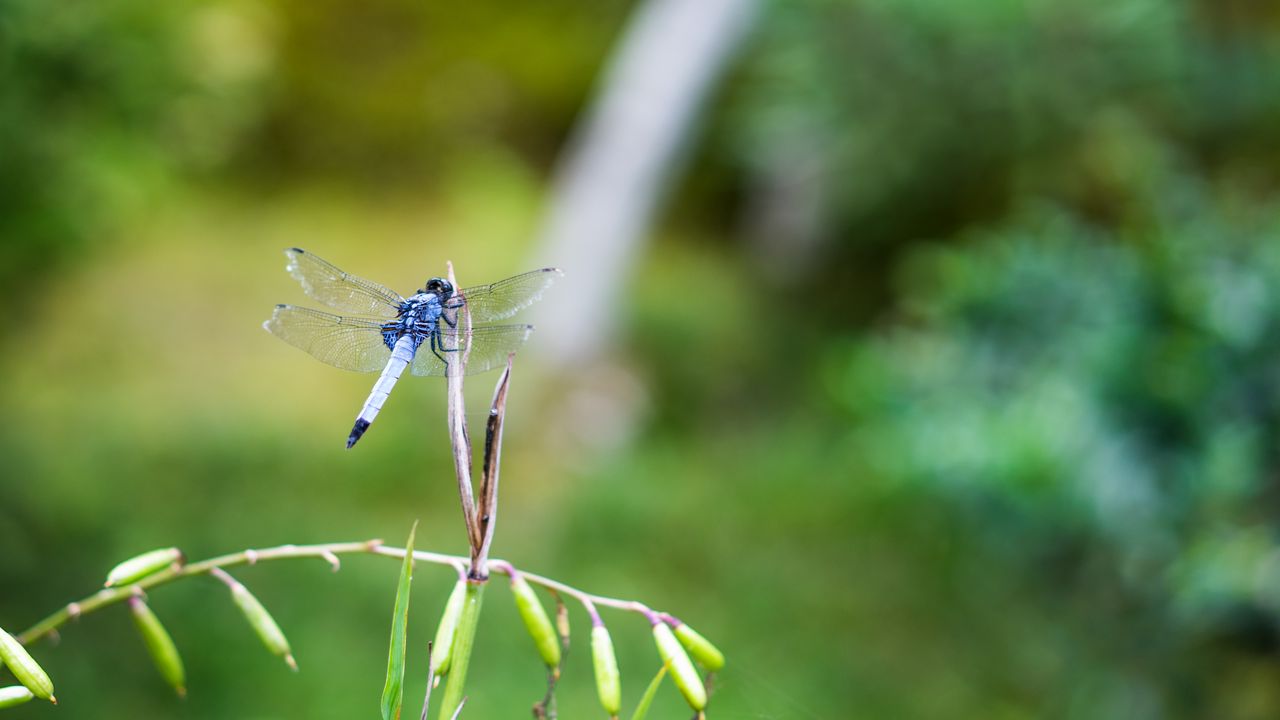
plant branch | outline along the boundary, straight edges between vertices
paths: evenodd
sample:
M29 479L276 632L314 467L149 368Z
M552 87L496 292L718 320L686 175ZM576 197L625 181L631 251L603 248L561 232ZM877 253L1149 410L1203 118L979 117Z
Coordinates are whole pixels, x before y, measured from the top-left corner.
M126 600L133 594L189 577L210 574L215 570L273 560L315 558L332 562L338 555L369 554L403 560L405 548L384 546L381 540L374 539L365 541L301 545L292 544L260 549L249 549L187 564L179 568L167 568L126 585L104 589L62 607L15 637L25 646L52 634L59 628L83 615ZM495 558L488 562L492 570L509 576L518 573L531 583L576 599L591 610L597 605L638 613L650 618L658 615L642 603L595 595L543 576L518 570L509 562ZM468 557L416 550L413 554L416 561L452 567L462 576L466 573Z
M49 634L70 620L106 606L125 600L136 591L144 590L179 579L208 573L214 568L222 568L276 559L313 557L324 559L340 554L369 553L382 544L379 539L360 542L334 543L319 545L286 545L268 549L250 550L220 556L203 561L166 569L147 576L132 584L104 589L77 602L71 603L20 634L17 639L25 646Z
M509 562L493 558L489 563L491 569L510 576L518 574L531 583L572 597L588 608L588 612L595 616L593 605L600 605L644 615L652 620L658 614L641 602L618 599L591 594L547 577L519 570Z

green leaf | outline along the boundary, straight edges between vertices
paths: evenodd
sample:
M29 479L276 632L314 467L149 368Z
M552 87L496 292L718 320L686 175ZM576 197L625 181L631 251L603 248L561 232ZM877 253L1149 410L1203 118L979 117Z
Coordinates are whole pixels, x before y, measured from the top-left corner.
M643 720L647 713L661 683L667 672L669 662L663 665L650 683L642 697L632 717L632 720Z
M399 580L392 625L386 682L381 702L381 707L383 720L399 720L402 706L407 626L407 616L410 598L413 561L413 550L417 524L415 520L406 545L406 550Z

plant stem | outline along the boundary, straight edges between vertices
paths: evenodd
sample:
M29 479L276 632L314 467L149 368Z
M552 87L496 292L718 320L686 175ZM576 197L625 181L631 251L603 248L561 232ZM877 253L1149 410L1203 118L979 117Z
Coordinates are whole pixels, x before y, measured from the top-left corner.
M68 622L99 609L126 600L136 589L143 591L185 578L208 574L215 568L225 568L272 560L308 558L322 559L332 563L337 556L347 554L371 554L403 560L405 548L389 547L377 539L358 542L346 542L305 545L287 545L262 549L250 549L160 571L127 585L103 589L79 601L70 603L16 636L20 643L27 645L53 633ZM572 597L585 604L591 603L650 616L654 612L642 603L594 595L542 576L517 570L510 562L494 558L488 561L491 569L508 576L519 571L528 582ZM465 574L468 558L415 549L414 560L435 564L451 566L461 575Z
M460 498L469 545L474 550L480 547L483 540L477 514L471 475L472 450L465 415L465 403L463 393L463 379L470 352L471 334L471 315L460 286L457 281L452 262L447 262L447 277L462 305L454 318L459 334L455 347L446 349L457 353L446 366L447 398L447 420Z
M379 539L360 542L334 543L319 545L288 545L258 550L247 550L156 572L128 585L104 589L77 602L71 603L20 634L17 639L25 646L51 633L70 620L93 611L125 600L137 590L144 590L182 578L208 573L212 569L255 563L260 560L314 557L325 559L334 554L370 553L382 544Z
M468 580L462 609L455 635L452 660L440 709L440 718L453 717L464 698L463 693L472 649L474 642L486 581Z
M621 610L638 613L650 617L654 615L654 611L644 604L637 601L624 600L591 594L547 577L516 569L511 563L494 558L488 562L491 569L509 576L515 573L519 573L530 583L541 586L549 590L559 592L574 598L588 607L592 604L601 605Z

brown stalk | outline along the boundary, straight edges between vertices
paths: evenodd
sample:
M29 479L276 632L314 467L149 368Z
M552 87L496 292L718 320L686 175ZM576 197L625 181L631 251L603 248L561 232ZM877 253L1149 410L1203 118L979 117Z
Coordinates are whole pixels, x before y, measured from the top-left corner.
M468 358L471 335L471 316L460 287L457 283L452 262L447 262L447 278L453 286L458 297L463 300L460 317L455 319L460 326L459 341L465 343L465 348L455 346L456 360L448 363L446 371L448 400L448 423L461 504L469 542L473 555L477 552L482 543L482 536L477 520L471 475L471 446L465 418L465 403L463 393L463 379Z
M470 547L470 578L484 581L488 576L488 557L496 524L500 458L507 392L515 353L508 355L506 366L496 385L486 428L479 500L477 505L472 478L472 449L466 423L463 381L469 356L472 333L471 315L462 291L457 284L452 263L448 263L448 280L454 285L456 295L462 302L459 315L455 320L461 329L455 349L455 361L449 363L446 373L448 385L448 422L461 503Z
M472 573L480 579L488 576L488 557L496 524L499 472L507 392L514 358L513 352L508 357L506 366L496 386L487 421L479 504L477 510L476 521L481 533L482 541L472 559Z

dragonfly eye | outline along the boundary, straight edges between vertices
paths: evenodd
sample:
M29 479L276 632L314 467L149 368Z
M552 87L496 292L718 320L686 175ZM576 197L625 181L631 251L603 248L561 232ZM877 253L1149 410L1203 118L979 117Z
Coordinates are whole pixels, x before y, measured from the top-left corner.
M441 297L449 297L453 292L453 287L446 279L438 278L431 278L426 284L424 289L428 293L435 294Z

